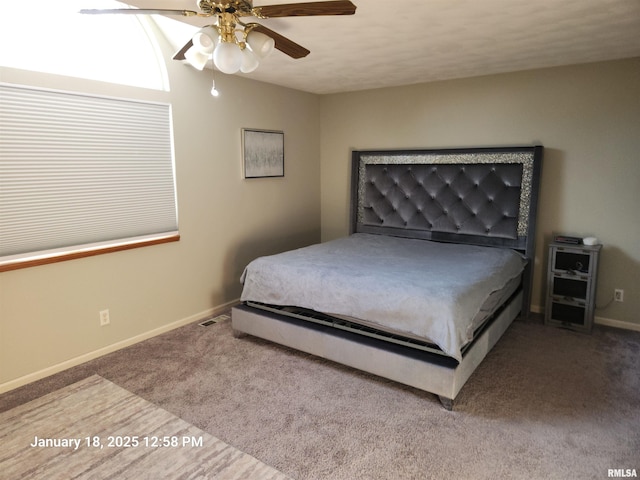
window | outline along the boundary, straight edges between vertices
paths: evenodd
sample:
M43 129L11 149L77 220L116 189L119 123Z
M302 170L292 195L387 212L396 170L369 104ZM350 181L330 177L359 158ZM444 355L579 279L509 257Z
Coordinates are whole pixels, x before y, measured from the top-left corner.
M0 271L51 262L61 257L87 256L108 249L120 249L178 239L170 105L103 97L4 84L0 84Z
M168 90L168 78L163 58L149 24L149 18L141 15L88 15L77 13L84 8L127 8L128 6L112 0L29 0L29 2L3 2L0 20L0 65L19 69L43 72L159 90Z
M0 83L0 272L18 268L158 243L178 240L177 213L170 105L134 100ZM32 0L26 5L22 2L7 2L0 19L0 65L15 69L55 74L164 91L168 91L168 79L163 57L151 32L148 17L135 15L83 15L77 12L83 8L127 8L123 4L110 0Z

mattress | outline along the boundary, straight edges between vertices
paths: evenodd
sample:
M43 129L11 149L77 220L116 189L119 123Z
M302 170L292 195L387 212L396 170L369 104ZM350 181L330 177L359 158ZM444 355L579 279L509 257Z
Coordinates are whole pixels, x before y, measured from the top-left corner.
M495 309L518 284L526 262L522 255L509 249L445 243L359 233L347 237L275 255L257 258L246 267L241 278L243 285L241 301L283 306L292 305L337 316L344 316L367 325L435 344L447 355L461 361L463 347L473 339L474 331L487 313Z

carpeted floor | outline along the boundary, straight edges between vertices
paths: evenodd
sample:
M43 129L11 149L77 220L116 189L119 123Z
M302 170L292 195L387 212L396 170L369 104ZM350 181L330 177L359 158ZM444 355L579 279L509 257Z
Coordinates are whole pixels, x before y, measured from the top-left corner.
M453 412L444 410L435 396L250 337L233 338L228 320L205 328L194 323L0 396L0 412L96 373L296 479L573 479L608 479L608 469L640 469L640 333L596 326L591 336L545 326L538 320L515 322L462 389Z

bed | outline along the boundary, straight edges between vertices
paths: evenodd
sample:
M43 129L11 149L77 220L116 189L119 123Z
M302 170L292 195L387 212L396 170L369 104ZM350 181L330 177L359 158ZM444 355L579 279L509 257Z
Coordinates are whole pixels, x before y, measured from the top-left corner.
M232 309L232 325L236 336L252 335L396 381L437 395L445 408L450 409L463 385L516 317L529 314L534 253L536 213L543 147L537 146L433 150L352 151L351 223L349 236L287 252L256 259L244 268L241 303Z

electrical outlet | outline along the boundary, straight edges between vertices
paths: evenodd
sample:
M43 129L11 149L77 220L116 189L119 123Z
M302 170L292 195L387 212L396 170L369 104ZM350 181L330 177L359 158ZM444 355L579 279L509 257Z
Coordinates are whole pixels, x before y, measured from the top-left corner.
M110 324L110 318L109 311L110 310L106 309L99 312L100 324L100 326L105 326Z
M623 302L624 300L624 290L622 289L615 289L614 292L614 300L617 302Z

